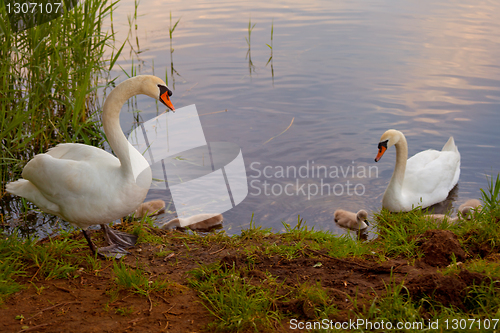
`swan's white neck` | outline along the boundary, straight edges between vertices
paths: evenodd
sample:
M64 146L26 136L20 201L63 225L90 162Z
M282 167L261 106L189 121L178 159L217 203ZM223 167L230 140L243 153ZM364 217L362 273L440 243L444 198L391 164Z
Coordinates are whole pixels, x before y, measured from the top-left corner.
M395 193L398 197L401 195L405 173L408 156L408 151L407 142L405 137L401 132L399 138L399 139L395 145L396 153L396 162L393 174L387 189L389 189Z
M103 108L102 121L104 130L108 141L113 151L121 162L121 168L125 175L133 175L132 164L129 149L129 144L120 126L119 117L122 107L127 100L136 95L143 94L143 79L140 77L134 77L123 82L113 89L105 101Z

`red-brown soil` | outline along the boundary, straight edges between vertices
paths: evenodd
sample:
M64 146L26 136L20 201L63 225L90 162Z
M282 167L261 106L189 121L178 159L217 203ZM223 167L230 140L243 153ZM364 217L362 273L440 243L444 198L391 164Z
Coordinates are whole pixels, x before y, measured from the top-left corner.
M46 280L36 277L36 270L30 270L20 282L27 285L26 289L10 296L0 307L1 319L0 332L202 332L208 323L216 319L202 304L196 293L187 282L189 271L203 265L219 262L226 267L234 266L255 283L261 283L266 277L264 272L269 272L286 285L291 285L319 281L339 310L331 319L343 321L353 318L365 308L369 308L376 296L380 297L386 294L386 286L393 281L399 284L403 281L412 298L430 295L446 306L452 305L464 309L464 288L474 283L478 284L487 277L463 269L460 273L443 276L438 269L450 265L452 252L458 260L465 260L465 253L458 242L455 235L448 231L431 230L420 236L418 241L425 256L413 264L404 259L389 259L379 264L374 258L338 259L306 247L298 258L289 260L279 256L269 256L258 252L250 269L241 246L233 247L214 242L208 242L204 245L179 238L179 231L165 232L158 230L154 233L162 234L166 241L164 245L152 245L144 243L131 250L132 254L125 258L124 262L132 267L140 266L154 279L166 279L174 283L166 292L154 292L148 297L121 290L113 300L111 294L116 288L112 269L114 261L102 259L102 270L92 273L90 265L83 264L77 278ZM288 321L292 318L308 320L314 319L314 312L307 301L275 301L275 307L289 317L276 327L276 331L291 331ZM274 234L252 243L260 245L276 241ZM160 257L154 254L162 250L173 250L175 255ZM74 255L86 255L88 248L80 248ZM355 297L359 308L351 302ZM15 319L22 314L25 319Z

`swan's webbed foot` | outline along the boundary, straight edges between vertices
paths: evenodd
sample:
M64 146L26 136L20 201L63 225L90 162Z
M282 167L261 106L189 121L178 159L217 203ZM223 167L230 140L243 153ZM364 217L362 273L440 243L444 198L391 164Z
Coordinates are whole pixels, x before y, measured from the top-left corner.
M104 231L104 235L107 241L110 246L116 245L123 249L134 247L138 238L138 236L126 233L121 231L115 230L104 224L100 224L101 228Z
M102 230L103 229L105 237L109 245L109 246L98 248L94 245L87 230L81 230L84 236L88 243L90 249L94 255L97 254L104 257L119 259L128 254L131 254L126 249L134 246L137 240L137 236L126 233L120 231L114 230L105 225L101 225Z
M114 244L109 246L103 247L97 249L97 253L98 255L110 258L119 259L130 253L124 248L117 244Z

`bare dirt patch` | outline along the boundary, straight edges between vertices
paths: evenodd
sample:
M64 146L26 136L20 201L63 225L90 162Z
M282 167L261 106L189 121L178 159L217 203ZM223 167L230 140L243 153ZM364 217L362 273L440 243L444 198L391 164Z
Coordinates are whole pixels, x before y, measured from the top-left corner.
M452 252L457 259L465 260L465 254L453 233L431 230L420 236L421 246L425 256L414 265L405 259L389 259L381 263L372 258L333 258L324 251L305 248L298 257L290 260L278 255L268 255L260 251L254 253L251 261L242 249L248 245L263 247L276 241L274 235L258 240L248 240L246 244L232 246L215 241L196 242L177 231L154 230L155 234L164 238L163 244L143 243L135 247L123 262L133 268L139 267L147 273L151 281L159 279L169 281L170 285L166 290L151 292L148 297L130 291L117 288L113 271L113 260L101 259L101 269L93 272L90 264L82 261L80 270L66 279L41 279L34 268L26 272L26 276L18 281L26 288L10 296L0 307L1 318L0 331L11 332L31 331L39 332L203 332L207 324L216 319L201 302L197 293L187 281L193 276L188 272L201 266L219 263L228 270L233 267L254 284L265 284L268 274L277 277L277 282L283 283L282 290L305 283L312 284L319 283L338 310L329 318L336 321L345 321L356 317L372 304L374 298L386 295L388 285L392 282L405 284L412 298L431 297L443 304L465 309L464 300L466 287L485 281L485 276L463 270L457 274L443 275L437 268L449 264ZM287 318L272 331L292 331L288 323L290 319L315 320L314 304L307 300L287 299L273 300L273 307ZM74 251L75 258L83 258L88 252L86 247Z
M439 267L447 267L452 261L453 255L458 263L465 260L465 252L462 248L458 240L458 237L452 232L448 230L427 230L426 232L418 237L418 244L420 244L420 248L424 254L423 262L430 266Z

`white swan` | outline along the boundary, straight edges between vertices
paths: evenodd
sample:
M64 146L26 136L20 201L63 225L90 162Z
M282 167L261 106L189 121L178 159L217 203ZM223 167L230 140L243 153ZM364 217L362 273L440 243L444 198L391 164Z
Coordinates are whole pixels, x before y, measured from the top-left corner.
M364 210L360 210L356 213L351 212L339 209L334 212L334 219L336 223L343 227L346 227L351 229L358 230L366 229L369 224L367 220L368 213Z
M101 149L83 144L67 143L57 145L46 153L37 155L27 163L22 172L23 179L7 184L6 188L8 192L25 198L34 203L43 211L57 216L83 229L83 233L92 251L97 251L86 230L90 226L100 224L104 230L107 238L112 243L110 247L99 249L99 254L126 253L124 248L132 246L135 242L135 236L129 237L125 233L113 232L105 224L123 217L132 212L144 201L152 180L151 170L147 161L127 140L120 126L119 115L123 104L131 97L140 94L145 94L160 101L173 111L174 109L169 97L172 93L161 79L147 74L128 79L117 86L108 96L103 107L102 122L109 144L117 157Z
M450 138L441 151L427 150L419 153L407 160L408 154L407 142L405 136L398 130L388 130L382 136L378 146L379 152L374 161L378 162L387 149L394 145L396 149L396 163L393 175L384 194L382 202L383 207L394 212L409 211L418 206L424 208L440 202L446 199L451 189L457 184L460 173L460 155L454 141L453 137Z
M150 216L159 214L160 213L164 210L165 206L165 202L161 199L157 199L157 200L148 201L148 202L141 203L135 211L134 217L139 218L141 218L146 215Z
M176 218L169 221L162 225L161 229L167 230L175 228L189 228L192 230L208 230L214 227L222 224L223 220L223 216L220 214L210 214L207 213L203 214L199 214L186 218ZM182 224L185 227L181 227Z

